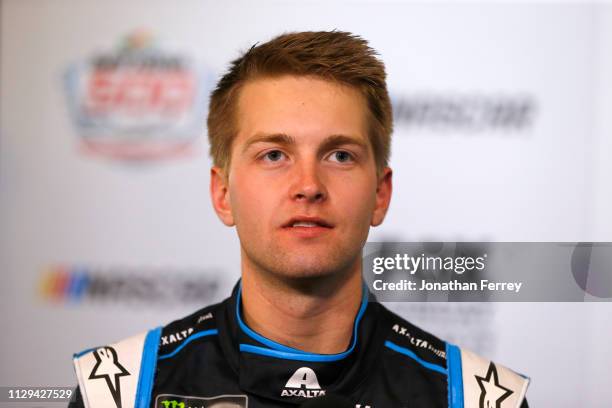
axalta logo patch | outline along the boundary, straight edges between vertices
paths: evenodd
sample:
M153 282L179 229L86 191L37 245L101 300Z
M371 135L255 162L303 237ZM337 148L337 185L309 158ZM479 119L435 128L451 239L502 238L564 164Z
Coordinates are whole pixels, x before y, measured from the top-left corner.
M181 341L185 339L191 334L195 331L192 327L189 327L188 329L176 332L169 335L163 336L161 336L161 345L167 345Z
M395 324L391 329L398 334L407 337L412 345L429 350L430 351L439 357L446 358L446 352L435 347L426 340L415 337L409 332L407 328Z
M314 371L307 367L302 367L295 371L295 372L287 382L281 393L281 397L296 397L311 398L325 395L325 390L322 390L320 386L316 375Z

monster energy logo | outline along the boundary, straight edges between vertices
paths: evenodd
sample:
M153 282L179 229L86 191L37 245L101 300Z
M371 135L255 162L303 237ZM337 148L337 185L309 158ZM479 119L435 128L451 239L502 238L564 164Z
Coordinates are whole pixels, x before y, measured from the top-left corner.
M175 400L165 400L160 402L162 404L164 408L185 408L185 403L183 402L179 402Z
M248 399L246 395L222 395L211 397L199 397L170 394L161 394L156 397L155 408L202 408L217 407L246 408L248 407Z

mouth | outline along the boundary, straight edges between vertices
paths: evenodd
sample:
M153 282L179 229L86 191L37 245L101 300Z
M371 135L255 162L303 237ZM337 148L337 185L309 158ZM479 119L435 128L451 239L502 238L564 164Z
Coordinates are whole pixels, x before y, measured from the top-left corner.
M284 224L282 228L303 228L307 229L312 228L321 228L330 229L334 226L329 222L321 218L317 217L294 217Z
M282 230L289 234L290 236L301 239L311 240L328 236L335 226L325 219L317 217L300 216L292 218L284 224Z

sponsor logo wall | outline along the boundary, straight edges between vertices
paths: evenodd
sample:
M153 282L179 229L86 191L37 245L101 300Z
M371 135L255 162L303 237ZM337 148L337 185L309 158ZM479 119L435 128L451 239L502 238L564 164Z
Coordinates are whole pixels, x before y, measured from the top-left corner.
M41 299L55 305L66 304L74 307L83 302L98 304L102 306L109 304L127 306L138 304L149 307L171 307L175 305L187 304L193 307L197 307L203 299L214 299L217 295L220 271L195 270L189 271L178 271L171 268L147 269L142 270L114 268L93 268L82 266L55 266L49 268L41 274L39 284L39 295Z
M386 222L370 234L371 241L582 241L612 239L606 211L590 211L611 183L598 146L611 146L594 125L598 103L608 101L597 81L610 81L600 71L597 57L612 40L596 39L612 19L593 19L609 5L529 4L378 4L373 2L318 4L245 3L233 8L216 2L189 1L178 5L160 2L80 2L66 0L42 3L11 1L2 2L0 177L0 262L4 280L0 290L3 328L19 335L2 337L0 384L75 384L70 358L73 352L117 340L182 316L228 295L239 274L238 244L234 231L221 226L208 203L208 160L205 127L207 97L217 77L240 51L283 31L336 28L361 34L379 51L387 66L396 122L393 144L394 200ZM612 333L603 323L610 306L594 304L393 304L388 306L439 336L473 349L529 375L533 381L528 397L534 406L595 406L612 397L609 387L596 387L606 375L601 359L612 363L612 355L603 341ZM321 392L314 374L302 373L283 392ZM572 384L559 390L555 374L570 369L575 373ZM183 396L169 396L155 404L172 407L186 401ZM601 350L597 358L589 352L566 354L566 350ZM479 384L497 384L494 371ZM169 344L183 339L189 332L165 339Z
M67 100L75 125L85 149L96 154L127 160L154 160L189 153L196 138L201 136L202 121L205 116L208 95L213 84L214 77L195 64L188 55L171 53L155 44L153 34L145 30L139 30L128 34L123 38L116 50L96 53L84 60L73 64L67 70L65 76Z

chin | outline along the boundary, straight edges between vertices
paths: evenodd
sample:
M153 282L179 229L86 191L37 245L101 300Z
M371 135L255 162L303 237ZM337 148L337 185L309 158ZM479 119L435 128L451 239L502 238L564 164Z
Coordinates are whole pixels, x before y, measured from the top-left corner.
M279 270L279 275L286 279L304 280L308 280L328 277L330 276L337 275L339 271L335 271L331 268L329 268L318 266L308 267L304 267L304 265L300 265L299 267L289 269L285 269L281 272Z
M309 282L313 283L328 280L341 279L350 275L360 266L361 248L311 248L289 248L276 246L262 250L257 250L261 248L243 248L243 254L256 269L276 279L284 281L289 284L305 284Z
M293 257L279 262L277 261L273 267L269 269L276 275L286 280L292 280L296 282L302 282L323 280L336 278L347 275L353 269L354 257L351 259L328 256L313 255L308 257L303 256Z

